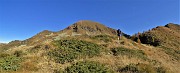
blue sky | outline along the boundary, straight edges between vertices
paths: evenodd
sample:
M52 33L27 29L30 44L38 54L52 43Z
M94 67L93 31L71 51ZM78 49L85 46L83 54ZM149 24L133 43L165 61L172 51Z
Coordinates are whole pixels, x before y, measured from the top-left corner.
M29 38L38 33L44 30L58 31L63 29L71 24L72 24L80 20L90 20L94 21L99 22L109 27L117 29L119 28L124 32L131 35L138 32L142 32L157 26L164 25L171 22L179 24L180 22L180 8L179 4L180 4L179 0L0 0L0 42L8 42L14 40L23 40Z

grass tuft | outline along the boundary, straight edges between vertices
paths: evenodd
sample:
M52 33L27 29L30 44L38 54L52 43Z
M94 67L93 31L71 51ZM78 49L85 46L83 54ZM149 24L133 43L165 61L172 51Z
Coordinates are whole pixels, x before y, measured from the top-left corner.
M118 48L112 48L111 50L114 56L123 55L125 55L129 57L135 57L140 58L144 60L148 59L147 58L145 53L143 53L145 52L141 50L137 50L129 49L121 47L116 47Z

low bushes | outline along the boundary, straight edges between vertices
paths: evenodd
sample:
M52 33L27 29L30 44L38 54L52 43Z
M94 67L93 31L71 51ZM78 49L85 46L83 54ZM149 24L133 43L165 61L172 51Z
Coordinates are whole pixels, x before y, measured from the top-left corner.
M102 50L102 46L101 48L99 45L92 43L84 41L74 40L58 40L60 41L56 41L54 42L55 46L59 47L53 50L49 51L48 55L53 58L54 58L56 62L60 63L71 62L75 59L79 58L86 57L86 56L91 57L99 55L101 50Z
M125 55L129 57L135 57L140 58L144 60L148 59L147 58L145 54L142 50L137 50L129 49L121 47L116 47L118 48L112 48L111 50L114 56L121 55Z
M21 58L19 57L17 57L13 55L7 55L3 57L0 57L0 70L14 70L15 71L20 68L20 66Z
M82 62L77 62L77 63L72 65L72 66L66 68L64 72L65 73L113 73L113 71L112 70L107 68L108 67L104 67L106 66L97 62L89 61L84 61Z
M141 42L141 43L148 44L155 46L160 46L161 43L159 39L156 39L158 38L151 34L146 33L148 34L141 34L139 37L139 38Z
M122 68L118 69L118 72L127 72L132 73L130 72L134 73L138 73L139 71L135 64L130 64Z
M94 39L99 40L106 42L112 42L113 37L106 35L97 35L90 38Z
M123 73L164 73L168 72L164 69L166 68L160 67L154 67L151 65L139 63L140 64L130 64L122 68L120 68L119 67L118 72Z

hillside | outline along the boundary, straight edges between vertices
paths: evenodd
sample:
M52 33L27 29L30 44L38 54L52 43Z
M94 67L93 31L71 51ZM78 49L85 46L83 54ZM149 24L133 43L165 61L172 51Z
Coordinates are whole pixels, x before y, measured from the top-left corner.
M30 38L22 41L16 40L4 45L0 46L0 73L180 73L180 62L179 58L180 52L179 54L180 49L179 34L180 28L178 24L168 24L164 26L160 26L149 31L140 34L140 39L141 43L138 43L133 40L129 39L131 37L123 32L122 40L117 40L116 30L108 27L100 23L91 21L83 20L85 21L79 21L71 25L63 30L56 32L46 30L41 32Z
M174 58L179 60L180 58L180 45L179 47L180 41L180 25L171 23L168 24L164 26L159 26L141 34L140 37L141 42L145 44L148 44L164 48L164 50L165 50L167 54L172 55Z
M5 43L0 43L0 47L1 46L5 45Z

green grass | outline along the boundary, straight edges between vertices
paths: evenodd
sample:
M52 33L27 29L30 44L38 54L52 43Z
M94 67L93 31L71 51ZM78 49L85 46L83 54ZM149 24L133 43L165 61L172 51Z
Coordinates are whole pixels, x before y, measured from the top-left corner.
M112 42L113 37L106 35L98 35L91 37L93 39L102 41L107 42Z
M125 55L129 57L135 57L140 58L144 60L147 60L146 53L145 55L144 51L140 50L137 50L129 49L121 47L116 47L118 48L112 48L111 50L114 56L123 55Z
M106 66L97 62L89 61L81 61L83 62L78 62L69 67L66 68L64 72L65 73L114 73L112 70L106 67L104 67Z
M154 67L151 65L139 63L137 64L130 64L124 67L118 69L117 71L121 73L167 73L166 69L163 67Z
M127 72L138 73L139 71L135 64L130 64L122 68L120 68L119 67L118 72Z
M74 59L86 57L89 57L98 56L102 50L102 47L96 44L89 42L77 40L58 40L60 41L56 41L54 42L55 46L59 47L55 49L48 52L48 55L56 61L56 62L61 63L70 62L74 61Z

